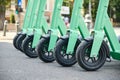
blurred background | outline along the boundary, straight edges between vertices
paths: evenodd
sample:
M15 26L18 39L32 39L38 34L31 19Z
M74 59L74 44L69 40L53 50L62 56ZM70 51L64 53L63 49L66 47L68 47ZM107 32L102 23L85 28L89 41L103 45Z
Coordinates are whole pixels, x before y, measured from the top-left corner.
M4 25L4 21L7 20L7 30L15 30L16 26L15 28L15 23L18 22L19 22L19 28L21 29L25 14L28 1L29 0L0 0L0 30L3 30ZM84 0L83 8L82 10L82 14L84 17L84 19L86 23L90 28L93 27L95 21L97 8L98 6L99 0ZM120 0L110 0L110 2L108 12L111 22L112 22L114 27L120 27ZM61 10L61 14L63 19L64 20L66 25L69 27L70 20L72 12L74 0L64 0L63 6ZM52 16L52 12L54 5L54 1L56 0L47 0L47 2L45 12L45 16L48 23L52 22L51 21Z

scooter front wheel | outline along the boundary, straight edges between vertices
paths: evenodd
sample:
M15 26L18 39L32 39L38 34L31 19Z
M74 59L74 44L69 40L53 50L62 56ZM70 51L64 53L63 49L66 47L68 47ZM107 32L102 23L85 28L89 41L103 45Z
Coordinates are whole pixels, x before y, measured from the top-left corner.
M22 34L17 38L16 43L16 45L19 51L20 50L22 52L23 52L22 47L22 43L26 36L26 34Z
M74 49L74 52L72 53L67 54L66 52L68 43L68 39L70 38L67 38L63 39L59 39L56 45L55 49L54 53L55 51L55 58L57 62L61 65L65 67L69 67L73 65L77 62L76 59L75 52L77 47L79 43L77 42Z
M36 49L37 51L36 52L38 53L39 59L43 61L43 62L50 63L48 62L53 62L55 59L53 55L53 52L50 51L49 53L48 49L50 38L50 36L49 36L45 38L41 38L39 43Z
M106 45L105 41L103 41L101 47L99 51L99 55L98 53L97 57L90 57L91 50L93 42L93 39L89 39L91 40L86 40L82 41L82 42L78 47L76 53L77 60L79 65L84 69L88 71L93 71L97 70L103 66L106 60L106 54L109 54L107 53L105 52L109 52L106 50L109 50L109 48L107 44Z
M21 34L18 34L14 37L13 42L13 46L17 49L18 49L17 46L16 42L18 38Z
M33 36L34 35L30 36L27 36L24 40L22 44L22 48L25 54L26 55L31 58L37 58L38 56L35 50L35 48L32 48Z

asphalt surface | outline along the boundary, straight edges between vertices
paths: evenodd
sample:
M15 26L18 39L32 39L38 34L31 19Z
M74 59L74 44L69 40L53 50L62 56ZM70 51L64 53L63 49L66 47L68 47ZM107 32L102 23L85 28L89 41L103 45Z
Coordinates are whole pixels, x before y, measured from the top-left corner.
M79 67L78 64L77 64L73 66L68 68L69 67L62 67L55 62L51 63L45 63L39 60L38 58L34 59L29 58L19 51L14 48L12 44L12 41L6 40L0 40L0 80L120 80L120 61L116 61L114 60L111 62L110 63L106 62L106 63L102 68L97 71L92 72L88 72Z

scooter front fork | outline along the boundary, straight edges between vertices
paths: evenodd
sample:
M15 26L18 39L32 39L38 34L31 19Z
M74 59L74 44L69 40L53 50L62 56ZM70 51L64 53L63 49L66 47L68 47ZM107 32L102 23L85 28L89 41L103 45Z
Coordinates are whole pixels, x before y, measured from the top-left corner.
M34 34L33 43L32 44L32 48L35 48L37 45L39 41L42 34L42 30L40 29L35 29Z
M90 57L97 57L98 53L99 55L99 50L102 44L104 38L104 34L103 31L94 31L94 38L92 46L91 54Z
M78 31L70 30L69 35L68 33L69 37L68 43L67 50L66 54L72 54L74 51L75 45L77 41L79 34L76 32Z
M51 32L49 44L48 51L53 51L55 46L58 39L58 34L59 34L58 30L51 30Z

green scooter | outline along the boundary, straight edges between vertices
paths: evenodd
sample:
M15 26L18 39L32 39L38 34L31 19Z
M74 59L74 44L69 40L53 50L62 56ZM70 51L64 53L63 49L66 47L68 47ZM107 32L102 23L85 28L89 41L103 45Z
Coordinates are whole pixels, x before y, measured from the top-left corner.
M38 0L37 5L37 7L35 11L36 13L34 14L37 14L33 16L34 21L33 22L32 27L33 25L32 31L33 29L32 33L33 32L32 34L28 34L27 36L22 43L22 48L24 52L28 57L32 58L36 58L38 55L36 53L35 49L42 35L43 34L47 34L49 28L46 20L44 15L46 3L46 0Z
M87 28L83 18L81 12L80 12L82 8L83 0L75 0L74 3L74 5L72 15L70 26L70 29L67 30L67 34L64 36L60 37L60 38L57 43L55 48L55 52L54 50L56 61L61 65L67 67L74 65L77 61L76 60L75 52L76 52L77 47L81 41L82 39L83 37L83 39L89 36L90 34L89 35L89 30Z
M29 19L25 21L23 28L24 29L25 30L27 31L23 33L17 38L16 43L16 45L19 50L23 52L22 47L22 43L24 39L25 39L27 35L32 34L33 34L33 29L34 27L32 25L34 20L35 22L35 18L34 17L36 12L35 11L37 7L38 6L40 5L36 5L41 2L39 1L40 2L36 1L32 1L31 5L32 7L31 8L31 12L29 12L30 14L29 15ZM24 28L25 25L26 28L25 29Z
M95 24L94 30L91 35L94 36L89 38L84 39L77 49L76 53L78 64L84 69L88 71L93 71L97 70L103 66L106 60L106 54L110 54L110 55L113 59L120 60L120 44L118 39L115 33L112 25L108 15L107 13L109 2L111 0L100 0L98 9L97 14L97 16ZM105 42L104 38L106 35L106 39L107 38L110 45L108 46L109 45Z
M21 48L19 47L19 44L23 43L21 42L21 40L20 41L18 41L19 40L18 38L23 36L22 40L26 35L25 34L27 32L27 28L31 26L28 26L29 25L30 17L32 11L33 3L35 2L33 0L30 0L28 1L28 5L27 5L26 14L25 14L24 23L23 23L22 31L18 33L14 38L13 40L13 44L15 48L22 51ZM18 43L19 42L19 43Z
M40 59L45 62L53 62L55 59L53 55L55 45L59 37L59 35L63 35L62 36L66 34L66 26L64 22L61 17L61 9L63 1L64 0L55 0L54 11L53 12L52 21L49 31L48 29L48 33L42 36L40 40L36 49L36 51Z

